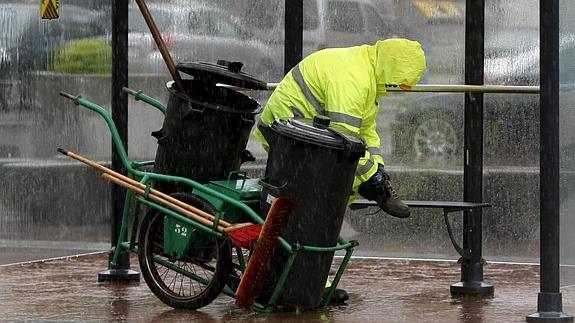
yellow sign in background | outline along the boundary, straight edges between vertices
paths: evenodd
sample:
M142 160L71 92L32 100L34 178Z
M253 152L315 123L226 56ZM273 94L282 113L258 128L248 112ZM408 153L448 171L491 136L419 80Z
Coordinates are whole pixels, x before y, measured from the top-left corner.
M43 19L58 19L60 15L60 0L42 0L41 9L42 20Z

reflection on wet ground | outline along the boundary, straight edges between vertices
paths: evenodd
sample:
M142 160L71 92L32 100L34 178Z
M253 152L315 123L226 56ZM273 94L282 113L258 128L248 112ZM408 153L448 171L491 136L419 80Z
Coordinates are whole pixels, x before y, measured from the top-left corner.
M495 295L490 298L451 298L448 285L459 280L459 265L452 261L428 261L368 258L356 258L351 261L340 285L349 292L350 298L346 304L312 312L263 314L243 311L235 308L233 299L222 295L211 304L197 311L175 310L165 305L152 294L144 282L127 284L97 283L97 273L106 269L107 254L90 255L40 262L36 262L0 267L0 306L1 320L76 320L135 321L149 322L188 321L214 322L232 320L244 321L369 322L525 322L525 316L536 312L537 294L539 290L538 266L513 264L489 263L485 266L485 279L495 285ZM564 311L571 314L575 313L575 287L566 287L562 289ZM132 269L137 269L137 259L132 257Z

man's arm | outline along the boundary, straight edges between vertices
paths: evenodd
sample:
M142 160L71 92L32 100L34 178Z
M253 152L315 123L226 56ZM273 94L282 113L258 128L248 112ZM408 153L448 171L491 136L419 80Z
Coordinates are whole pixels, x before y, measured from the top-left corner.
M356 175L362 183L366 181L377 171L378 164L384 165L384 161L381 152L380 144L381 144L380 138L377 132L377 126L376 121L379 110L377 104L373 103L369 108L363 119L359 135L364 140L367 147L367 151L364 157L360 159Z

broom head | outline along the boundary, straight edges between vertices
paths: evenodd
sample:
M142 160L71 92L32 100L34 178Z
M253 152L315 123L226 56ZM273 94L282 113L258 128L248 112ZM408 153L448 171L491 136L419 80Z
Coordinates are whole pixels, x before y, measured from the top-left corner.
M241 224L235 225L224 230L227 237L231 241L234 246L248 249L254 246L258 239L260 235L262 229L262 225L249 223Z
M270 260L278 243L278 237L287 226L291 212L296 205L289 200L282 198L277 198L272 204L263 226L254 251L250 258L247 266L244 272L236 292L236 305L242 309L249 310L262 290L266 277L270 270Z

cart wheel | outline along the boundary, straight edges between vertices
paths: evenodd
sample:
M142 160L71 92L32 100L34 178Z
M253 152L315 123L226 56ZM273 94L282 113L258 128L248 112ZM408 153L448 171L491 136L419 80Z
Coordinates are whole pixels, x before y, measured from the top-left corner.
M194 242L194 248L190 248L186 256L179 259L175 259L164 253L164 222L165 214L155 210L150 210L144 218L140 227L138 246L139 250L138 257L142 274L151 291L164 303L174 308L197 309L209 304L218 296L226 284L231 265L231 248L227 239L220 239L208 234L201 234L201 243ZM204 200L193 195L176 193L173 197L211 214L216 214L213 206Z

